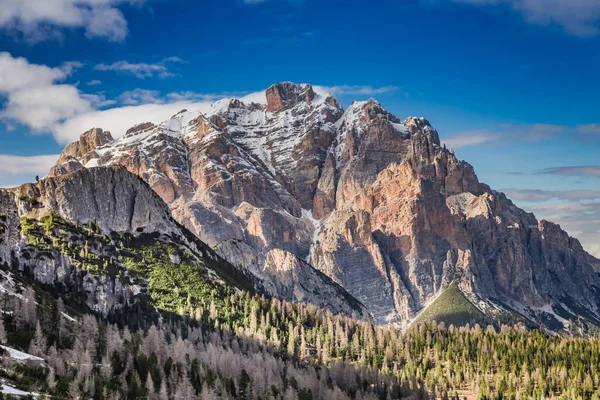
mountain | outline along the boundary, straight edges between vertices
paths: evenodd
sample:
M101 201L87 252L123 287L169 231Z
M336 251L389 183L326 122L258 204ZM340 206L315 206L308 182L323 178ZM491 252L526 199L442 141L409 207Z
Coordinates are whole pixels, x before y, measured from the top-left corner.
M237 290L268 293L286 300L311 302L337 313L367 319L365 308L343 289L309 267L314 273L304 272L303 276L312 276L299 286L293 279L265 289L265 284L248 270L240 270L224 260L172 218L170 210L160 197L143 181L123 167L111 167L83 169L56 177L51 177L10 190L0 190L0 264L6 264L43 285L52 293L86 305L90 309L104 316L115 315L126 318L131 309L142 307L154 315L154 308L160 311L193 315L200 309L210 307L225 308L230 295ZM274 272L294 277L295 265L291 259L287 269ZM339 301L326 303L324 296L335 296Z
M237 267L261 276L266 287L276 288L283 282L336 282L329 290L343 289L367 308L377 323L404 327L424 317L464 322L489 321L542 326L551 331L587 330L600 323L600 261L585 252L579 242L551 222L539 220L515 206L506 196L479 182L472 166L456 158L453 151L441 144L438 133L426 119L410 117L402 121L373 100L352 103L346 110L330 95L311 86L286 82L270 86L261 102L246 104L238 99L225 99L192 111L183 110L161 124L141 123L115 138L98 127L84 133L78 141L68 145L48 176L55 177L92 167L121 165L144 180L169 206L174 218ZM457 302L464 305L458 319L451 306Z

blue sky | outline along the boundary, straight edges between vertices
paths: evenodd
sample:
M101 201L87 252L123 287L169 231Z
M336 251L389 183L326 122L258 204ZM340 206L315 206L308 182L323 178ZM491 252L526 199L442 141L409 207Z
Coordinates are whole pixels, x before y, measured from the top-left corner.
M587 248L600 256L600 9L598 0L419 0L391 1L305 0L201 1L179 0L5 0L0 21L0 186L16 185L43 174L64 145L92 126L124 128L137 122L166 114L180 105L260 91L276 82L286 80L328 86L346 107L351 101L374 97L400 118L414 115L428 118L449 146L455 147L457 155L473 164L481 180L510 194L517 204L562 224L569 232L581 238Z

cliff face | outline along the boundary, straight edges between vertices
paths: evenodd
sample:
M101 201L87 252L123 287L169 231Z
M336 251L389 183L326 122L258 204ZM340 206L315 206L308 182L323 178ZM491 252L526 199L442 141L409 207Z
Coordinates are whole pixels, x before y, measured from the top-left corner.
M162 260L175 270L182 261L194 271L201 271L204 284L218 289L224 286L262 290L269 284L269 294L283 298L306 302L316 299L316 303L333 312L368 318L368 314L361 305L340 287L311 267L294 260L292 254L288 255L287 283L276 287L271 284L268 275L253 276L250 270L237 270L171 218L169 207L144 181L121 166L80 169L75 172L43 179L35 184L26 184L14 189L0 191L0 264L7 264L31 276L40 283L52 287L60 293L68 293L86 304L91 309L105 315L135 304L140 296L151 294L152 284L147 278L153 276L148 263L156 264L155 268L163 269ZM317 296L311 296L314 292L333 293L340 299L330 304ZM297 278L298 274L320 280L316 286Z
M405 325L453 281L474 304L490 316L497 311L520 314L536 324L553 317L567 328L569 316L581 316L595 322L600 319L598 297L600 282L595 271L600 263L557 226L518 209L508 198L479 182L472 167L441 145L437 131L423 118L409 118L403 121L385 111L377 101L355 102L345 111L331 95L320 93L308 85L285 83L268 88L263 104L245 104L238 100L223 100L193 112L182 112L160 125L145 124L132 130L121 138L108 141L83 154L65 150L52 175L75 168L103 165L122 165L142 178L169 204L174 217L211 246L233 239L244 243L245 252L224 248L220 251L234 263L267 274L276 258L280 264L293 259L285 253L271 253L275 249L284 250L329 276L368 308L378 322ZM272 279L273 287L291 280L283 277Z
M123 168L118 167L83 169L75 173L44 179L35 184L27 184L12 190L17 198L17 206L21 216L38 219L50 213L56 213L70 222L84 224L94 221L98 223L101 229L106 232L158 232L169 234L178 230L171 218L169 209L159 197L142 181Z
M260 253L245 242L233 239L221 242L215 250L218 254L240 269L249 271L260 280L262 290L278 298L291 302L302 302L309 303L338 314L343 314L360 319L370 319L368 310L344 289L338 284L297 256L287 251L279 249L273 249L265 254Z

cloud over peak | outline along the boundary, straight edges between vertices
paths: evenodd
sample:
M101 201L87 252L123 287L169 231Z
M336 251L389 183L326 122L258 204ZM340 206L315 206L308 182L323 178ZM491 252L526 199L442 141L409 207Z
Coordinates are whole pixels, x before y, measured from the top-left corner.
M368 85L340 85L338 86L316 86L315 88L319 88L324 92L330 93L333 95L343 96L344 95L350 95L367 96L378 95L393 92L400 90L399 87L390 85L390 86L375 87Z

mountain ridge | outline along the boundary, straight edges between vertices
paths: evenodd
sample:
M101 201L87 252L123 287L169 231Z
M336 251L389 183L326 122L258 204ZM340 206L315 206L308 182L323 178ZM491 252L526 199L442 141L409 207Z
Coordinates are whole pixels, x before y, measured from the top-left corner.
M210 246L229 239L244 241L258 256L257 269L265 264L268 251L280 248L308 261L364 303L379 323L406 324L431 300L454 281L480 307L488 311L503 304L539 324L544 308L566 307L575 319L580 315L579 308L590 309L592 319L598 318L598 260L585 252L581 245L558 227L521 210L502 194L479 182L471 165L456 158L453 152L441 144L438 133L426 119L410 117L403 121L387 112L375 99L354 103L345 110L330 94L319 93L310 86L285 83L274 85L266 91L264 104L247 104L235 99L220 100L195 111L180 112L161 124L141 124L120 138L109 140L108 135L95 132L92 149L86 144L64 152L50 175L58 175L87 166L122 165L145 180L169 204L174 217Z
M300 287L288 282L265 290L263 281L249 270L235 268L173 219L167 205L144 181L121 166L87 168L56 177L45 178L34 184L26 184L13 189L0 191L0 207L3 217L0 223L0 264L5 263L56 291L84 303L91 309L105 316L140 305L152 304L159 311L193 314L195 305L215 296L209 292L217 293L215 300L223 301L232 289L263 293L302 302L315 302L334 313L343 313L359 319L368 318L363 306L340 287L333 292L342 298L334 304L323 300L320 292L334 285L323 280L306 282ZM187 307L181 311L183 298L187 292ZM182 295L171 295L172 290ZM290 289L295 296L288 295ZM294 273L293 266L288 272Z

